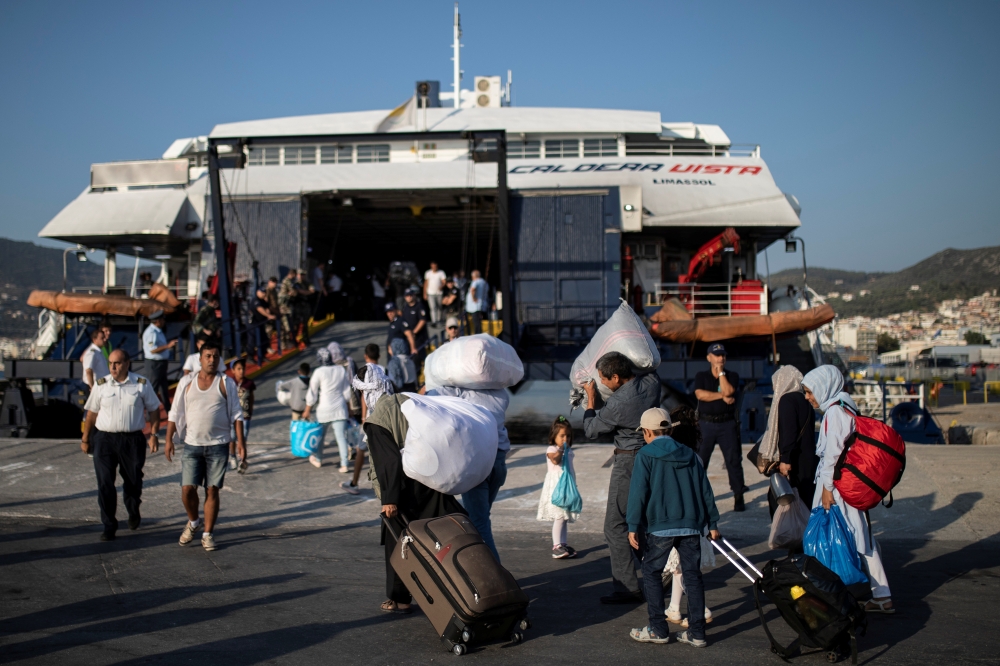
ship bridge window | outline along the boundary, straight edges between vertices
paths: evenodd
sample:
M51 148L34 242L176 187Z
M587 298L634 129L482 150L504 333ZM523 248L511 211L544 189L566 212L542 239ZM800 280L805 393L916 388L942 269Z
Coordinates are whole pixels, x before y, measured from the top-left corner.
M579 157L580 148L578 139L566 139L562 140L545 140L545 158L556 157Z
M352 163L352 146L348 145L324 145L320 147L320 164Z
M507 148L507 159L530 158L540 158L541 141L536 140L518 141L508 141Z
M315 146L286 146L284 149L284 165L312 164L316 164L316 150Z
M269 147L251 147L249 152L248 165L276 165L280 164L280 148L267 146Z
M389 156L390 146L387 144L365 144L357 146L357 163L389 162Z
M584 157L592 157L617 156L618 152L617 139L584 139Z

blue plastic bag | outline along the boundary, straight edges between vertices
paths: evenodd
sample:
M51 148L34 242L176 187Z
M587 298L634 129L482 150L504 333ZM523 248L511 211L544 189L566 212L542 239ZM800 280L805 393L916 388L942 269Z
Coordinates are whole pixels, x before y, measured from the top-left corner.
M319 448L323 440L324 428L322 424L310 421L299 420L290 422L291 451L294 456L301 457L307 457L315 453Z
M553 491L551 502L554 505L571 513L578 514L582 512L582 498L579 492L572 474L566 469L564 457L562 466L563 470L558 482Z
M863 571L853 535L850 531L845 518L837 505L833 505L828 512L821 505L812 510L803 538L803 549L806 554L815 558L840 577L843 583L848 586L869 580Z

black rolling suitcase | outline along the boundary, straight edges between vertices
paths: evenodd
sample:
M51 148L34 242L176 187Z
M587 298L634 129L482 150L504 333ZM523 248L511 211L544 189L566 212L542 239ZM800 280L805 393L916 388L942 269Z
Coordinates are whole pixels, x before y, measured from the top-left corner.
M468 645L506 639L519 644L530 625L527 615L528 598L511 574L500 565L466 515L454 514L446 516L409 522L382 518L396 544L389 562L449 650L458 655L465 654Z
M727 541L723 541L758 577L754 577L729 556L715 541L711 543L752 582L756 606L764 630L771 645L771 651L787 662L789 658L800 654L802 647L827 651L827 660L834 663L849 652L853 664L857 663L857 632L866 633L867 623L865 612L859 603L870 597L870 591L866 583L848 588L838 576L813 557L802 554L791 555L782 559L769 561L762 572L758 570ZM799 635L791 644L784 646L777 642L769 630L762 605L762 594L777 607L783 619Z

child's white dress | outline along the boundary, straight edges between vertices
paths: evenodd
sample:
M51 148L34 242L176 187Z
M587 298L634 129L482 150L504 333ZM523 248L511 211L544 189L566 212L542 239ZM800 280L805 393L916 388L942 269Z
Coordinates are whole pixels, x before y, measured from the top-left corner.
M579 514L572 513L552 504L552 496L564 469L569 472L575 481L575 472L573 466L573 459L574 453L571 447L565 449L564 458L565 467L555 464L546 456L547 469L541 493L537 515L537 520L548 522L556 520L563 520L574 523ZM546 453L557 453L560 449L553 445L547 447Z

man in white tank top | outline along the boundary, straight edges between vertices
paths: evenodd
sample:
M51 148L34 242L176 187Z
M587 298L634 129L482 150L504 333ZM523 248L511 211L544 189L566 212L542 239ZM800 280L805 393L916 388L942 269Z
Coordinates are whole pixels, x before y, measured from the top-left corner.
M182 457L182 500L189 519L179 540L181 546L190 544L198 528L203 526L202 545L208 552L215 549L213 530L219 511L219 491L222 487L229 459L229 445L231 441L231 424L235 424L237 454L246 460L242 411L235 382L224 374L217 373L222 352L215 341L207 341L200 349L200 371L182 377L177 387L167 423L165 454L167 461L172 461L174 450L173 438L176 433L185 446ZM199 517L198 485L205 487L204 524Z

